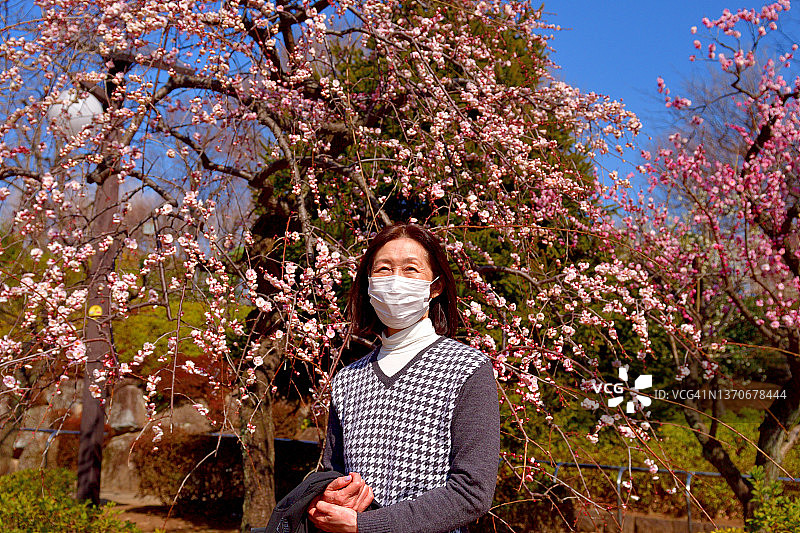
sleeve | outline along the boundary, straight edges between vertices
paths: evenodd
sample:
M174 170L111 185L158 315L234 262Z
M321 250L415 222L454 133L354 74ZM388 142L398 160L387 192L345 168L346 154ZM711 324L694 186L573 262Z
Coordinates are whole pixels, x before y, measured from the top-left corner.
M333 401L331 401L329 408L329 412L325 443L322 459L322 463L323 469L327 471L332 470L339 472L344 472L344 459L343 434L341 424Z
M451 459L449 477L446 485L429 491L412 500L402 501L379 509L359 513L357 520L358 533L446 533L473 522L488 511L493 499L497 476L500 447L500 419L496 383L491 363L487 361L470 376L461 389L454 411L451 428Z

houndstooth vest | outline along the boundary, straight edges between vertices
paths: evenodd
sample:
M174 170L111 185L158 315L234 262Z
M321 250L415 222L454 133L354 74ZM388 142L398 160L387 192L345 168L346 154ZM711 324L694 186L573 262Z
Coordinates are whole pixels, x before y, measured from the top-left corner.
M342 426L345 468L347 472L358 472L373 490L375 500L384 506L415 498L427 491L445 485L448 478L451 444L451 420L459 393L466 380L488 358L479 351L449 338L442 337L417 355L402 369L390 377L382 373L377 362L378 350L339 371L333 381L332 402Z

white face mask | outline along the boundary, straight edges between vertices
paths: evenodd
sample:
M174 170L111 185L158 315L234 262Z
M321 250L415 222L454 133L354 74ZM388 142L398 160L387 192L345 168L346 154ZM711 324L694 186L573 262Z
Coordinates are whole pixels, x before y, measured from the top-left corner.
M436 280L430 281L394 275L390 276L369 277L368 293L370 297L370 301L378 317L383 324L392 329L403 329L412 325L420 320L425 315L429 308L430 298L430 285Z

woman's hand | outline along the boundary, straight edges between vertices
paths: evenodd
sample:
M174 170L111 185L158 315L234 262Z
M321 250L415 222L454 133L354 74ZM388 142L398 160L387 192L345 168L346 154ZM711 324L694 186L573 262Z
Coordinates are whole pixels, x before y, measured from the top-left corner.
M330 533L357 533L357 512L363 512L369 506L373 499L372 489L367 485L358 473L351 473L350 475L340 477L332 481L321 495L313 499L308 509L308 514L311 521L317 528Z
M323 493L312 501L309 507L309 510L315 506L318 501L324 501L328 503L352 509L358 512L363 512L372 502L374 497L372 490L364 481L358 473L351 473L350 475L340 477L334 480L328 485Z
M326 502L325 500L320 500L308 508L308 513L310 521L318 528L323 531L330 533L357 533L357 512L353 509Z

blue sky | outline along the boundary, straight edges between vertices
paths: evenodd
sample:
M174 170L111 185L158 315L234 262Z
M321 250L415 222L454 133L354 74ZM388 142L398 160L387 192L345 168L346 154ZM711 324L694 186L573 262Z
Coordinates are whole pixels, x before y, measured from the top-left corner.
M656 134L659 117L664 117L663 99L656 91L656 79L660 75L673 90L679 88L682 81L702 67L689 61L689 56L695 52L692 43L695 38L690 32L691 26L702 27L701 20L705 15L713 19L719 17L725 8L735 11L740 8L760 8L767 1L729 0L647 0L635 2L630 0L544 0L545 19L562 27L550 44L556 51L552 57L563 69L555 75L562 80L587 92L594 91L625 102L627 107L638 114L644 125L644 134ZM793 18L797 18L800 8L796 7L790 12Z

